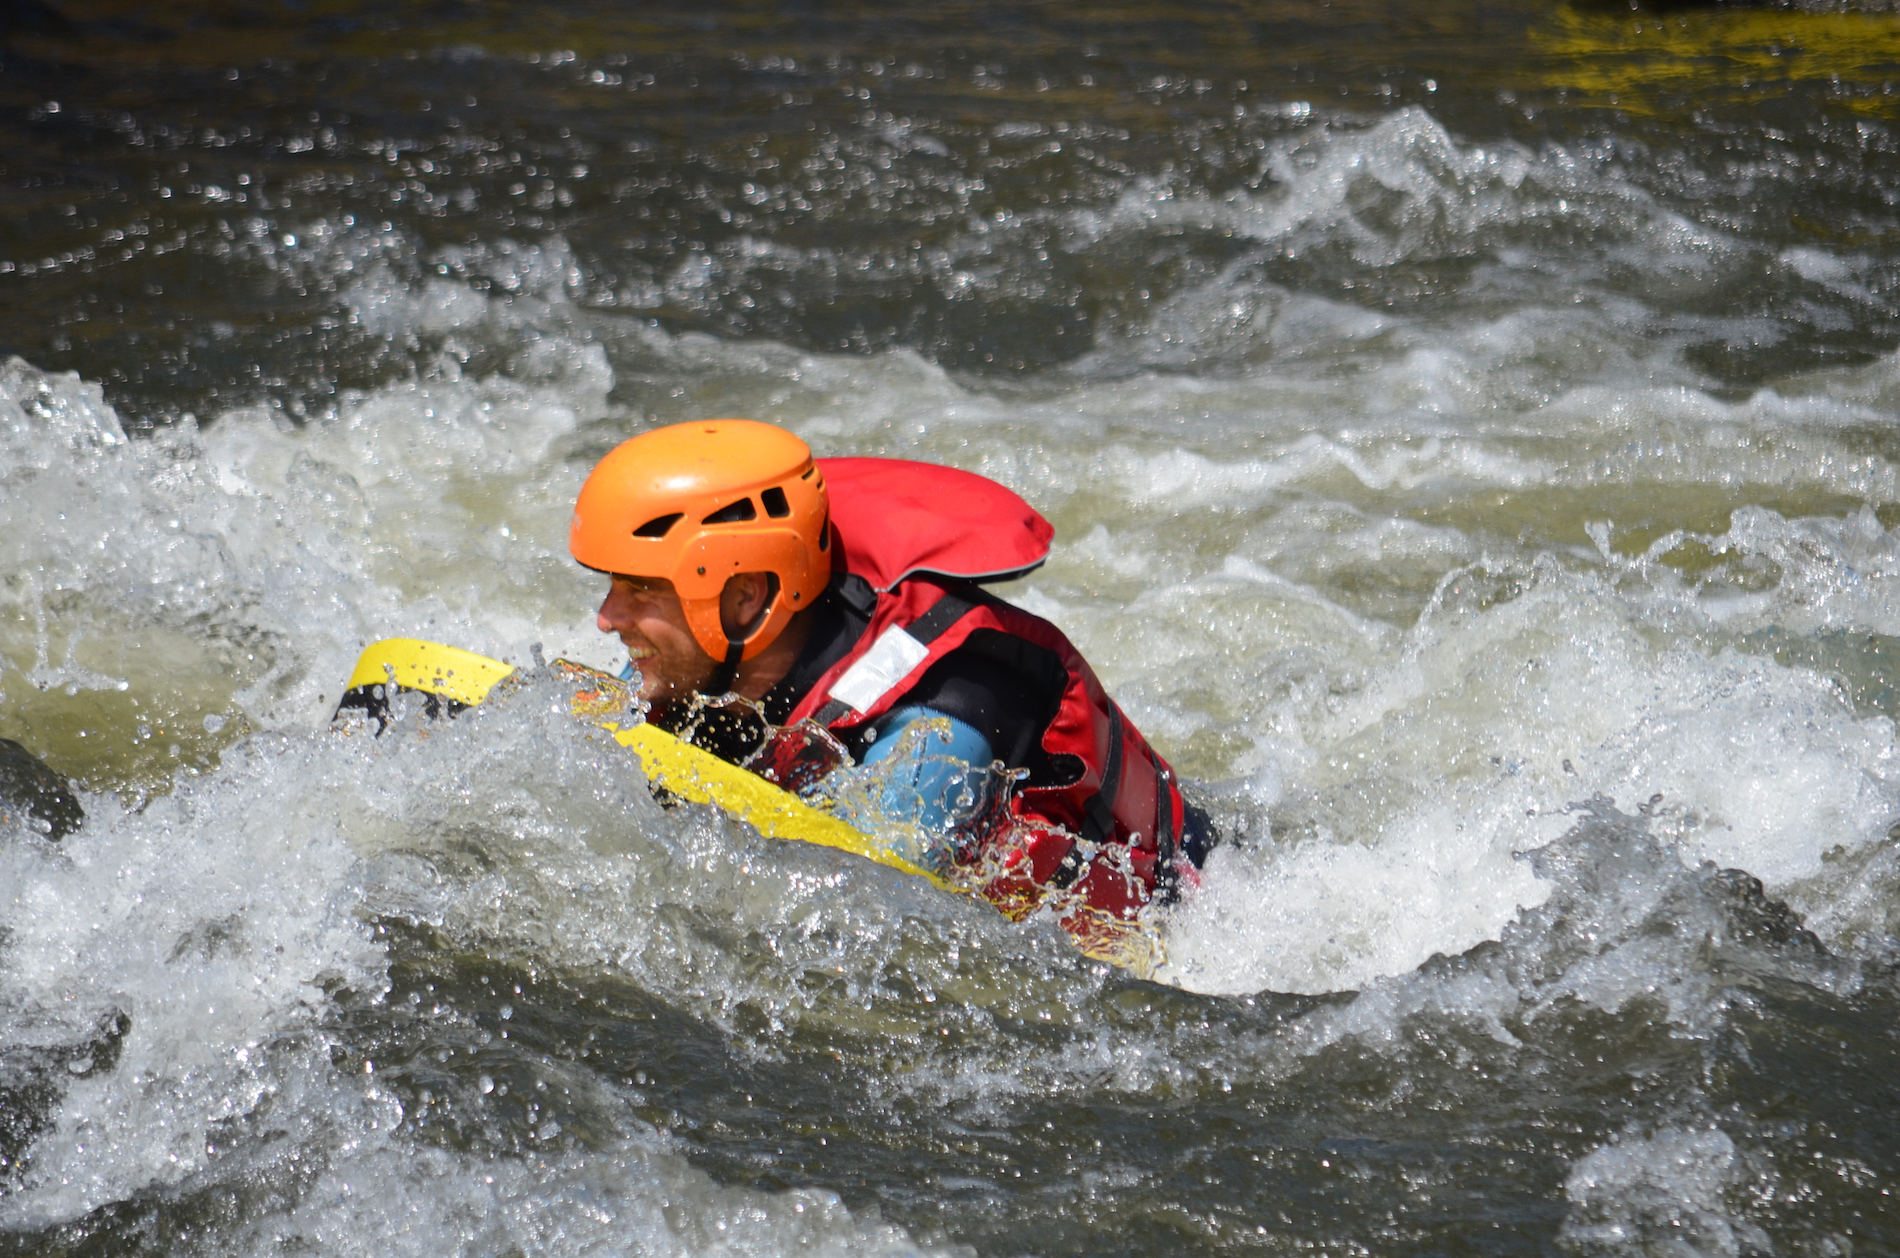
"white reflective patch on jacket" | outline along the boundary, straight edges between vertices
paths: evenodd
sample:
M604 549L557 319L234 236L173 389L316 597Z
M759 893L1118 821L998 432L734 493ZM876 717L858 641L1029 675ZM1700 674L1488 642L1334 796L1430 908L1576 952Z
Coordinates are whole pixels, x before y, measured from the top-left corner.
M900 626L893 626L882 633L872 647L850 667L830 689L830 696L860 712L867 710L929 655L929 648Z

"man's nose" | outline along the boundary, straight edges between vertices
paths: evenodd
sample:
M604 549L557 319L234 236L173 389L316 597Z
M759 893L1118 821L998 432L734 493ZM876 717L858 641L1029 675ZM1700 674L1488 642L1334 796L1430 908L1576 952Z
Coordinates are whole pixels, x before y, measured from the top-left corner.
M597 628L604 633L612 633L618 630L618 620L623 614L624 609L618 605L621 601L619 588L611 588L597 611Z

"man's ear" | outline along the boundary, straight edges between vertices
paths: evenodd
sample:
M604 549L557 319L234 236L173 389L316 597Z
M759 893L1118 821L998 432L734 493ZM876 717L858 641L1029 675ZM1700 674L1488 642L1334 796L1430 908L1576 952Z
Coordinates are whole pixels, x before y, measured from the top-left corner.
M749 634L770 607L778 586L774 574L753 572L736 574L727 580L721 595L721 624L730 638L743 639Z

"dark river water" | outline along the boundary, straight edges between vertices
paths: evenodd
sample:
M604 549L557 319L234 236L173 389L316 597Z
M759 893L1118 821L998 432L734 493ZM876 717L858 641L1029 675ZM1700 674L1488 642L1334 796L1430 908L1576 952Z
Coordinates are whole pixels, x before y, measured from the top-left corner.
M1616 3L694 4L13 0L0 33L0 728L78 784L86 825L56 842L25 816L0 815L0 1254L782 1254L1875 1255L1900 1251L1900 303L1900 15L1880 7ZM658 807L627 754L566 716L567 692L531 649L617 668L564 537L575 489L604 450L652 424L718 413L780 421L824 453L947 461L1009 483L1057 524L1054 559L1005 595L1064 626L1226 831L1200 889L1150 923L1167 954L1151 982L1080 957L1063 934L830 850L770 841L706 809ZM328 717L364 643L427 636L522 663L522 685L450 725L406 717L381 739L331 732Z

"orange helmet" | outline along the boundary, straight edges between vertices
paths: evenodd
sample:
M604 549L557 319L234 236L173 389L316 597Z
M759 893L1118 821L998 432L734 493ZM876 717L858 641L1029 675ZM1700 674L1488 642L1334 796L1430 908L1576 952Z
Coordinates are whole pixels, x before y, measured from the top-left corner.
M830 578L829 505L823 476L804 441L775 425L743 419L716 419L669 425L631 438L607 454L588 476L575 503L569 550L582 565L608 573L669 580L679 595L690 630L709 655L724 662L737 645L748 660L774 641L794 613L811 605L824 591ZM729 641L721 621L719 599L728 577L745 572L770 572L779 586L764 616L743 643Z

